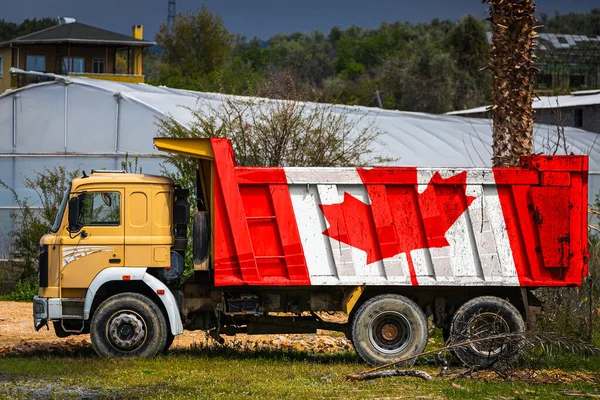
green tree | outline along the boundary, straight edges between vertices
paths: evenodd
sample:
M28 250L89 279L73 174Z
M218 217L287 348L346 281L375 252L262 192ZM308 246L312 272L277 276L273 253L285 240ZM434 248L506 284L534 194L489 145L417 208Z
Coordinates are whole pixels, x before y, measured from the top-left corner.
M51 169L46 168L42 171L36 171L32 178L24 178L23 183L25 188L31 189L36 193L37 201L41 206L39 210L33 207L29 198L20 198L12 188L0 180L0 185L11 192L14 200L19 209L11 214L13 225L13 231L8 234L13 241L12 245L13 249L11 256L12 260L18 260L24 264L24 269L20 277L23 282L35 280L36 276L40 239L48 230L55 218L66 188L74 177L78 176L78 171L68 171L64 166L58 166Z
M184 79L197 79L220 68L229 58L233 37L226 29L220 16L211 13L204 5L200 11L177 15L169 31L164 22L156 36L156 41L162 50L162 66L160 77L162 82L168 82L169 78Z
M470 71L476 71L486 66L488 60L490 48L487 38L485 24L470 14L463 18L450 30L448 38L448 43L451 47L451 51L457 63L458 68Z
M146 82L150 83L159 81L160 76L160 70L161 66L159 53L150 49L144 54L143 63L143 70Z
M449 32L447 41L456 64L457 70L455 77L456 87L452 109L464 109L478 106L485 103L487 90L489 86L489 72L484 68L488 63L490 48L487 38L485 24L472 15L468 15L459 21Z
M271 61L271 65L281 70L285 70L297 80L303 82L311 82L317 85L321 85L322 81L333 73L333 64L330 56L332 48L331 44L321 32L316 31L311 34L296 33L291 35L277 35L270 39L267 52Z
M543 13L541 15L541 21L544 26L539 30L543 32L569 34L576 34L594 36L600 35L600 8L594 8L588 13L580 13L572 12L565 14L561 14L556 10L554 17L549 18L547 14Z
M387 93L395 99L393 106L401 110L414 111L422 111L434 113L442 113L452 110L453 99L456 87L455 77L456 73L456 65L451 55L442 48L441 44L437 44L426 36L411 44L411 50L407 57L396 56L389 59L385 65L382 83Z
M45 29L54 26L58 24L58 20L54 18L43 18L39 19L33 18L35 19L25 19L22 23L18 24L13 22L9 22L4 20L0 20L0 42L6 41Z

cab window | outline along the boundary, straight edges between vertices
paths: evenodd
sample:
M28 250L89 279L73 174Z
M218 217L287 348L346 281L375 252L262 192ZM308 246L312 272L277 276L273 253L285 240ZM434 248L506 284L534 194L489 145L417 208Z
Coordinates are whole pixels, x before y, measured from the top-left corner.
M120 193L116 192L88 192L82 196L82 207L79 218L79 226L120 226Z

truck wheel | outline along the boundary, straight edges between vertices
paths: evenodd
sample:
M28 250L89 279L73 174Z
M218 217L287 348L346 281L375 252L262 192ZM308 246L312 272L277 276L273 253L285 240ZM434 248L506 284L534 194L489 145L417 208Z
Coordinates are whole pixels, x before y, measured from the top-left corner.
M91 321L91 341L95 350L100 356L111 357L153 357L162 351L165 347L167 339L167 326L165 318L161 310L152 300L145 296L137 293L123 293L111 297L100 304Z
M459 308L453 318L451 326L451 342L455 343L512 332L522 332L526 329L522 315L509 301L493 296L481 296L468 301ZM520 348L519 341L509 340L501 340L476 343L454 349L454 354L464 363L470 366L487 366L497 361L500 356L509 358L517 354Z
M427 321L425 315L418 305L408 298L398 295L379 295L368 300L361 306L353 317L352 326L352 342L358 354L369 364L376 365L391 363L401 359L421 353L427 344Z

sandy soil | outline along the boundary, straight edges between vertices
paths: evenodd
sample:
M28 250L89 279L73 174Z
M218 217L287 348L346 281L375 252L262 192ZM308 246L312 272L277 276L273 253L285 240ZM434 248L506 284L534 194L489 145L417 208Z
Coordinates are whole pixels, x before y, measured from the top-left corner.
M49 330L44 327L40 331L36 332L33 326L32 309L31 303L13 302L0 302L0 349L7 353L11 348L22 347L39 347L39 345L52 345L52 347L59 347L63 344L70 346L89 346L89 335L78 335L63 339L56 337L52 326ZM292 335L238 335L234 337L225 337L227 343L239 342L256 345L260 347L277 348L293 348L297 350L308 350L318 352L329 352L353 349L350 341L338 333L326 331L320 331L316 334ZM174 347L189 347L190 345L210 342L213 339L207 338L203 331L186 331L181 335L177 336L173 344Z

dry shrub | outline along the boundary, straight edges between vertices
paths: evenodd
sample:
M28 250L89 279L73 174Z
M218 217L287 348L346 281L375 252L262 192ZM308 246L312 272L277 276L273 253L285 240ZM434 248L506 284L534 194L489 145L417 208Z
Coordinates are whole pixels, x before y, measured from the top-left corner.
M244 166L306 166L323 167L354 166L392 161L373 154L371 144L380 135L373 123L365 123L364 116L347 107L329 104L309 103L302 100L315 97L310 93L297 90L291 77L281 74L252 88L257 95L277 97L282 100L255 97L223 96L218 104L200 100L195 109L188 108L194 120L185 125L170 117L158 119L157 124L160 136L176 138L229 138L233 145L237 164ZM165 159L178 171L172 177L184 187L194 187L196 163L192 158L168 154Z
M576 288L569 287L555 288L543 288L536 290L536 295L543 301L542 312L539 323L541 330L560 332L566 335L581 338L586 338L596 345L600 345L600 238L598 231L597 218L595 224L590 224L590 235L588 249L590 254L588 275L584 278L581 286ZM600 197L590 208L590 215L593 220L600 210Z

